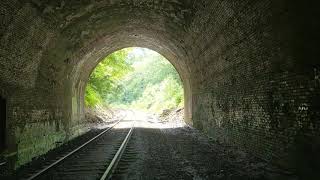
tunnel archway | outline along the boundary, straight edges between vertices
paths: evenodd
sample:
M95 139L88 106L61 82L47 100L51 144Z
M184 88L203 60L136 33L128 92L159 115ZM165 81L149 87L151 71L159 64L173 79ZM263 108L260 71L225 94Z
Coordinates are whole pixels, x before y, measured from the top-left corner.
M50 6L58 5L52 1L43 8L41 4L27 3L19 5L16 13L17 19L22 19L32 27L27 30L16 32L24 38L17 39L9 34L2 39L6 52L16 48L20 49L16 54L24 60L16 61L13 55L3 61L5 65L4 72L1 71L2 82L19 88L10 91L10 113L8 117L13 127L9 131L11 142L10 149L18 155L12 154L12 158L19 156L17 165L20 165L45 152L57 146L57 142L65 142L81 134L85 128L81 125L85 118L84 114L83 93L90 73L102 58L115 51L127 47L145 47L158 52L171 61L181 76L185 91L185 120L192 125L192 90L191 74L196 68L192 66L192 52L188 50L187 43L190 39L185 39L189 32L183 27L188 22L193 2L184 3L172 1L158 4L126 2L96 1L93 6L84 2L79 3L73 1L64 2L60 5L73 8L60 9L63 16L52 14ZM14 20L8 28L11 29L22 22ZM46 16L51 23L47 22L42 16L38 14L39 10ZM34 147L40 151L32 151L30 147ZM37 137L37 143L30 140ZM22 53L26 50L30 53Z
M85 99L86 103L80 102L81 106L85 104L87 109L93 108L97 105L101 105L113 109L113 105L129 108L138 109L150 112L157 113L164 110L168 110L172 108L180 108L184 109L185 99L184 93L186 90L180 74L172 63L161 54L151 49L140 47L127 47L113 52L100 60L96 66L91 71L83 87L77 88L84 91L80 93L80 101ZM148 92L153 89L151 94L143 96L150 100L147 102L142 99L144 92ZM116 79L111 75L115 73ZM104 70L106 74L102 76ZM137 77L141 81L136 81ZM130 84L132 80L134 84ZM176 88L173 92L172 88ZM88 92L90 96L86 96ZM171 96L168 98L169 92ZM182 101L184 105L180 105ZM147 77L142 75L143 74L147 75ZM107 80L110 78L114 80Z
M71 40L65 37L79 36L79 32L78 28L82 29L86 22L82 20L78 22L72 27L61 33L61 37L51 41L49 46L53 47L44 54L43 60L39 66L39 72L36 80L36 84L38 88L49 92L52 99L61 102L56 109L61 109L62 117L68 117L68 125L73 127L82 122L84 117L84 113L83 94L85 89L85 85L91 72L98 63L107 55L115 51L128 47L144 47L155 51L161 54L170 61L177 70L183 82L185 91L185 119L188 124L192 124L192 109L191 68L189 63L190 59L190 52L186 51L185 44L178 39L180 39L176 33L175 28L181 25L174 25L177 23L169 22L170 26L166 27L169 24L156 24L152 23L152 19L163 18L161 14L156 14L156 16L147 17L144 23L139 23L141 19L132 19L122 15L113 19L116 23L111 26L103 27L98 27L104 29L98 29L96 35L92 32L85 36L84 39L80 38ZM65 98L65 102L60 100L59 96ZM167 33L167 27L173 33ZM82 33L87 30L83 29ZM76 43L71 41L78 41Z
M190 104L191 98L190 87L190 83L188 79L183 79L187 76L185 74L183 75L180 73L184 73L181 68L181 66L179 70L177 67L176 68L177 64L173 64L174 60L167 59L164 55L152 49L147 48L143 47L135 47L129 46L131 47L120 48L122 49L115 50L109 54L108 54L95 63L95 66L92 66L92 67L84 77L87 80L83 83L77 83L78 87L74 87L81 92L79 92L75 91L75 94L73 94L73 97L79 94L79 102L77 105L79 110L80 109L85 109L84 96L85 98L85 90L90 76L99 63L112 53L123 50L123 49L132 48L136 48L145 49L154 53L155 53L164 58L164 61L168 61L174 68L178 74L180 78L183 88L183 92L184 96L183 99L184 105L184 109L185 113L184 114L184 118L187 123L191 123L190 118L186 112L191 112L191 102Z

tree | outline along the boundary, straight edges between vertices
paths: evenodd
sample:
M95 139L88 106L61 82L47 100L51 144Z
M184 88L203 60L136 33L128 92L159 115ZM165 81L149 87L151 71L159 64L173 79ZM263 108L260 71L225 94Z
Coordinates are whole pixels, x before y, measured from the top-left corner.
M108 56L103 60L99 63L90 76L86 89L85 102L87 106L92 107L98 104L104 104L106 99L120 87L118 85L118 80L120 79L129 72L133 70L133 69L125 60L128 54L132 50L129 48L125 48L127 49L120 50L113 53Z
M91 75L86 90L86 104L90 107L100 104L115 106L124 106L132 108L138 108L146 110L159 111L163 109L168 109L175 108L183 105L183 90L180 78L174 67L162 56L156 52L145 49L137 48L130 48L117 51L104 59L96 68Z

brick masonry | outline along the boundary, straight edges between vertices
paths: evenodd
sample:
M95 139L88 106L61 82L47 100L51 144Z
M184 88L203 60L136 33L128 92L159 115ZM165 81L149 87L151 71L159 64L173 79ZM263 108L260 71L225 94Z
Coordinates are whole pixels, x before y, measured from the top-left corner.
M186 111L186 121L219 141L240 146L258 157L288 168L303 169L310 166L314 168L319 160L318 152L320 147L319 133L320 101L320 66L317 54L319 22L319 13L313 1L299 3L286 0L275 1L269 0L254 1L250 0L237 1L227 0L174 1L162 0L125 1L121 0L91 1L66 1L2 0L0 4L0 88L1 96L8 99L7 150L1 153L11 161L11 165L16 167L29 161L33 158L82 133L81 128L84 121L83 108L83 99L86 82L92 70L101 59L114 51L125 47L136 46L145 47L158 51L170 60L181 76L185 87Z

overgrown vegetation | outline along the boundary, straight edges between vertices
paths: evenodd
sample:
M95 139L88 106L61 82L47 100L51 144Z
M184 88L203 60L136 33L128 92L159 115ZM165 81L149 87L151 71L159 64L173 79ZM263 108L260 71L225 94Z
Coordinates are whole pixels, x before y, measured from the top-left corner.
M92 107L98 105L102 105L114 107L131 108L140 109L158 112L164 109L170 109L184 106L183 105L183 90L180 78L175 69L163 56L151 50L140 48L127 48L115 52L104 59L96 68L93 72L89 80L86 90L86 95L85 100L87 106Z
M131 49L122 49L124 50L117 51L108 56L103 60L99 63L90 76L86 89L85 102L88 107L93 107L99 104L104 104L108 103L105 101L110 95L115 97L119 88L119 83L124 76L134 70L131 66L126 60L126 58Z

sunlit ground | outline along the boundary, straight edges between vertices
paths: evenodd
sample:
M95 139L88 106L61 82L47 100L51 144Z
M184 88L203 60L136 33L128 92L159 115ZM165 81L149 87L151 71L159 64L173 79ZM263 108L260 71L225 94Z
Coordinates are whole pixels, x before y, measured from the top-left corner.
M187 125L183 122L178 121L170 122L163 122L158 119L154 114L152 114L137 110L123 110L121 115L124 117L122 122L118 124L118 125L114 127L116 129L129 128L133 125L131 124L134 123L134 127L140 128L159 129L164 129L177 128L186 126Z

